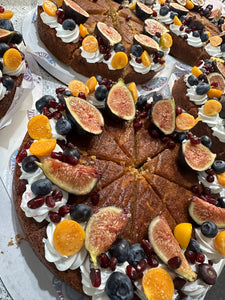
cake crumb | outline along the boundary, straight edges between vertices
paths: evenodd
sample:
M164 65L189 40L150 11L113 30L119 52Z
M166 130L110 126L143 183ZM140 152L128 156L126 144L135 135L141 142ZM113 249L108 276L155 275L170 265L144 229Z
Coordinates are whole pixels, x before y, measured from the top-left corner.
M1 254L4 254L4 251L1 251Z
M79 163L82 164L86 164L86 161L84 160L80 160Z
M19 244L20 246L21 241L25 239L19 235L21 234L17 234L15 237L17 247Z
M14 244L12 236L11 239L8 243L8 246L13 246Z
M92 155L94 156L91 156L91 159L94 160L96 159L96 156Z

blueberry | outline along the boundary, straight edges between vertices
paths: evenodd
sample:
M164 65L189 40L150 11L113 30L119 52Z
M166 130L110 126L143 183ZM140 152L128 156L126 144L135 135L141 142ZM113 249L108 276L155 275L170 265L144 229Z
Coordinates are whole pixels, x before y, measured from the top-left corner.
M142 49L141 45L138 45L136 44L132 46L131 49L131 53L136 57L140 57L143 52L143 47Z
M188 139L188 135L187 134L183 132L179 132L176 137L177 142L181 144L182 144L183 141Z
M67 149L66 149L62 152L67 156L73 156L77 158L78 160L80 159L80 155L79 151L75 148L69 148Z
M36 161L40 162L40 161L36 156L32 155L25 157L22 162L22 168L25 172L29 173L33 173L34 172L38 169L38 165L34 162Z
M208 4L206 7L207 9L211 11L213 9L213 5L212 4Z
M210 137L203 135L205 136L201 136L200 140L201 138L201 143L208 148L211 148L212 144L212 142L210 138Z
M10 39L10 43L14 44L18 44L17 45L21 43L23 39L22 34L20 32L16 31L13 36L11 40Z
M207 33L206 32L202 32L200 36L202 42L204 42L208 41L209 37Z
M200 33L196 30L194 31L193 32L193 36L196 37L200 37Z
M2 79L2 83L6 88L9 92L10 91L14 88L14 81L11 77L7 75L3 75Z
M102 76L101 75L97 75L95 76L98 83L100 83L102 80Z
M108 94L108 91L106 86L104 85L100 85L96 88L95 93L95 95L96 99L100 101L104 101L106 98Z
M79 223L85 222L89 220L92 211L90 206L83 204L79 204L71 208L70 215L73 220L78 222Z
M50 108L48 107L50 107L49 104L49 100L57 101L55 99L55 98L50 95L46 95L42 96L39 100L37 100L35 104L36 108L39 113L42 113L44 107Z
M14 28L12 22L8 19L0 19L0 28L10 31L14 31Z
M220 118L225 119L225 102L222 102L224 103L220 103L222 104L222 108L220 112L219 113Z
M154 39L159 45L160 39L158 37L154 36L152 36L153 41Z
M116 44L114 47L114 51L117 52L125 52L125 47L120 43Z
M212 167L216 173L216 174L220 174L225 172L225 161L221 160L215 160L212 166Z
M203 15L206 16L210 13L210 10L207 8L206 7L203 11Z
M10 49L9 45L5 43L0 43L0 57L3 57L3 55L6 51L6 50Z
M111 256L112 257L116 257L118 261L118 263L124 263L128 258L128 252L130 245L128 241L126 239L122 238L118 238L112 245L110 249L109 248L109 252Z
M159 51L158 53L158 57L161 58L164 56L164 52L163 51Z
M170 14L170 18L173 19L174 19L175 16L178 16L178 13L171 11Z
M225 52L225 43L221 44L220 48L221 52Z
M144 250L140 244L138 243L131 245L128 252L128 260L129 264L135 267L139 262L141 259L146 257Z
M220 197L217 199L219 202L220 207L225 208L225 197Z
M66 105L65 98L66 97L68 97L73 96L72 92L68 90L63 91L60 95L60 92L57 96L57 97L59 100L59 102L65 105ZM43 108L42 109L43 111Z
M31 190L34 194L39 195L47 195L52 189L52 184L50 180L46 178L47 179L40 179L36 181L31 184Z
M209 90L210 89L210 85L204 82L201 82L197 85L196 90L196 94L198 95L202 95L206 94Z
M163 98L162 94L155 92L154 91L153 97L153 101L156 102L163 99Z
M73 30L76 28L76 24L74 20L72 19L65 19L62 24L62 26L64 30L68 30L72 31Z
M59 118L61 119L57 120L55 127L56 128L56 132L61 135L66 135L71 131L72 127L71 122L68 120L64 118Z
M218 21L218 25L220 25L224 24L224 18L220 18Z
M161 7L159 11L159 13L162 17L163 16L167 15L169 11L169 7L166 5L165 5Z
M109 277L106 283L105 287L105 291L108 296L110 299L111 300L131 300L134 296L132 283L129 277L125 274L118 272L113 272Z
M191 238L189 243L187 249L188 250L192 251L196 253L200 253L201 252L199 243L195 240L196 239Z
M62 92L62 95L67 97L72 96L73 96L72 92L68 90L66 90Z
M197 77L193 75L189 75L191 76L188 76L187 82L192 86L197 85L198 85L199 81Z
M201 231L203 235L207 237L212 238L216 236L218 232L218 229L215 223L210 221L208 221L204 222L201 226Z
M209 264L203 263L205 264L199 264L198 267L198 277L204 281L206 283L210 285L212 285L216 283L217 278L217 274L214 268Z
M146 104L147 104L147 100L148 100L146 96L142 95L140 95L137 100L136 105L136 106L138 110L143 110Z

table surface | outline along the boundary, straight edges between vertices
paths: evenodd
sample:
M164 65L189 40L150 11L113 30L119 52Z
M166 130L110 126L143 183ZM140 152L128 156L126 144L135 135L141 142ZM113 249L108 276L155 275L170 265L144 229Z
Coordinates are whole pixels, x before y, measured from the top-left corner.
M13 10L14 14L12 21L16 30L21 31L23 20L25 15L37 6L38 0L21 0L17 1L7 0L2 0L1 3L5 8ZM24 126L20 127L17 123L24 121L24 116L26 119L26 108L27 102L24 102L20 110L17 112L11 125L4 128L0 130L0 146L4 146L4 143L12 130L25 130ZM43 94L48 94L55 90L55 88L63 85L62 83L53 77L40 67L38 71L42 79L41 86ZM225 284L224 286L225 278L225 268L219 278L216 285L210 289L205 298L205 300L221 300L225 299L224 292L225 294ZM0 299L8 300L12 300L12 297L10 295L10 289L9 292L0 277ZM19 139L14 142L19 146L20 142ZM215 1L207 1L214 4ZM5 175L0 173L1 177ZM2 247L0 243L0 252Z

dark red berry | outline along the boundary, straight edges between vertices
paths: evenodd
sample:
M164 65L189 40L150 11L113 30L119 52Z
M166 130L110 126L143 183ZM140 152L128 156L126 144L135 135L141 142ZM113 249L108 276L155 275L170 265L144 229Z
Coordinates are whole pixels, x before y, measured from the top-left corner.
M167 148L172 150L173 149L176 147L176 143L173 141L169 141L167 144Z
M16 191L18 195L21 195L25 192L26 188L26 184L29 182L25 179L20 179L17 185Z
M61 190L55 189L54 191L53 189L52 196L53 197L55 201L61 201L63 197L63 194Z
M205 172L209 175L215 175L215 171L211 168L209 170L208 168Z
M62 94L66 89L67 88L61 87L60 87L56 89L56 94Z
M176 115L178 115L182 113L182 108L178 107L176 109Z
M130 281L136 281L138 279L138 275L136 270L133 266L129 265L126 267L126 272L127 276L132 280Z
M126 21L129 21L131 18L131 16L127 15L126 17Z
M43 196L39 195L36 196L36 197L32 199L27 202L27 206L31 209L36 209L40 207L44 204L45 200L45 198Z
M175 277L173 281L174 285L174 287L176 290L180 290L185 285L186 281L186 280L180 277Z
M203 253L197 253L196 256L196 262L201 263L203 263L205 261L205 257Z
M44 107L43 110L43 114L49 118L50 120L52 118L52 114L47 107Z
M63 217L68 214L70 213L70 207L67 205L63 205L65 206L61 206L58 211L58 213L59 213L61 217Z
M140 57L136 57L135 60L137 63L141 64L142 63L142 59Z
M22 148L18 153L16 157L17 164L18 163L22 163L23 160L26 156L27 158L27 153L26 149Z
M54 198L50 195L51 196L46 196L45 201L46 205L51 208L53 208L55 206L55 202Z
M48 102L50 107L52 108L56 108L57 104L57 102L53 100L49 100Z
M200 194L199 186L195 185L194 184L191 188L191 192L198 195Z
M84 92L79 92L78 97L83 99L86 100L86 96Z
M65 105L62 103L57 103L56 109L61 112L61 111L65 111Z
M143 272L147 267L148 263L146 259L144 258L140 260L138 264L137 264L135 268L138 274L139 273L143 273Z
M62 159L62 152L52 152L51 154L51 158L54 158L60 160Z
M173 269L178 269L180 266L182 262L180 257L179 256L175 256L171 258L168 260L168 264L170 268L171 267Z
M159 262L156 256L153 254L154 255L150 255L147 260L149 265L149 266L153 268L158 266L159 264Z
M207 175L206 180L211 183L214 181L214 176L212 175Z
M50 219L53 223L59 223L61 219L61 217L59 213L50 211L49 212L48 214Z
M142 240L141 243L142 248L143 248L146 255L149 256L153 254L154 253L154 249L153 248L149 242L148 240Z
M184 253L187 260L190 264L195 264L196 258L196 253L190 250L186 250Z
M156 17L157 16L157 12L153 10L153 14L152 12L153 17Z
M160 32L156 32L155 35L156 37L160 38L161 37L161 33Z
M78 159L74 156L69 155L69 157L68 155L66 159L67 163L68 163L72 165L77 165L78 163Z
M0 6L0 13L3 13L4 11L4 7L2 6Z
M110 261L109 266L113 272L114 271L115 271L117 263L118 263L118 261L116 257L112 257Z
M99 202L99 194L96 192L92 192L91 197L91 201L93 205L97 205Z
M97 288L98 287L101 285L101 274L100 269L96 269L92 268L90 270L90 277L92 284L92 286Z
M57 120L61 119L62 118L62 114L60 112L56 111L52 113L52 117Z
M110 260L107 254L105 253L101 253L103 254L100 254L98 258L99 258L101 268L108 268L110 263Z

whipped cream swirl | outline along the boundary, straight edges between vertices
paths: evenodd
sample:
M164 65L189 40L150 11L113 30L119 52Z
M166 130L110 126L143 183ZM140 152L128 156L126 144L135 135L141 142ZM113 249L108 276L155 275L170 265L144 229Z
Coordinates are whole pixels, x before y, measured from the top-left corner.
M130 62L129 62L132 67L134 68L135 72L143 74L147 74L151 69L151 65L152 63L148 66L146 66L142 63L137 63L135 59L137 58L132 54L130 54L131 58ZM151 59L152 61L152 58Z
M201 105L205 103L208 99L208 98L207 94L199 95L196 93L196 86L192 86L188 88L187 87L187 91L186 96L189 97L190 101L192 101L197 105Z
M178 36L183 36L185 34L184 30L186 30L184 29L188 27L186 27L185 26L183 31L180 30L180 25L175 25L174 23L170 25L170 30L175 34Z
M216 57L223 57L224 55L223 51L222 53L220 47L221 46L214 47L209 43L208 43L205 48L206 52L211 56Z
M206 178L207 178L208 174L204 171L200 172L198 172L198 178L199 180L205 187L210 188L211 192L216 194L221 192L222 191L224 187L218 182L216 175L213 175L214 179L214 181L212 182L208 182Z
M212 127L213 135L218 138L221 142L225 143L225 126L224 128L225 124L224 123L220 123L218 124L214 127Z
M111 64L113 56L115 55L115 51L112 50L110 53L111 55L109 59L107 60L104 59L104 55L103 57L103 61L102 62L106 64L107 64L109 70L115 70L112 66L112 62Z
M47 13L43 12L40 15L40 16L44 24L48 25L51 28L56 28L58 26L57 17L55 16L49 16Z
M199 115L200 115L202 119L202 123L203 122L208 124L208 126L212 127L217 125L218 124L222 122L222 120L219 116L219 114L213 115L207 115L204 113L203 106L198 109L199 111Z
M155 10L157 13L158 21L165 24L170 24L174 21L170 18L170 13L171 13L170 11L165 15L164 16L160 15L160 11L161 5L158 3L154 5L153 10Z
M56 30L56 36L60 38L65 43L74 43L78 42L79 38L79 29L77 25L76 26L74 30L65 30L62 26L61 24L57 24L59 25L55 28Z
M23 60L20 65L16 70L12 70L8 69L9 68L4 65L3 66L3 74L6 74L10 76L15 76L17 77L25 72L26 68L25 60Z
M191 34L188 34L187 42L190 46L198 48L203 46L204 44L201 40L201 39L202 38L193 36L193 32L189 33Z
M81 51L81 56L86 59L86 60L88 63L92 63L101 62L103 59L104 55L100 53L99 49L98 48L95 52L91 52L91 53L84 50L82 46L80 47Z
M47 261L52 262L55 264L56 268L60 271L65 271L69 269L74 270L80 267L83 263L87 255L87 251L84 246L83 246L81 250L75 254L70 256L61 255L54 247L53 240L54 231L57 225L53 223L49 223L47 227L46 234L47 232L47 239L44 238L43 241L45 249L45 257ZM70 219L69 215L68 215L62 220Z

